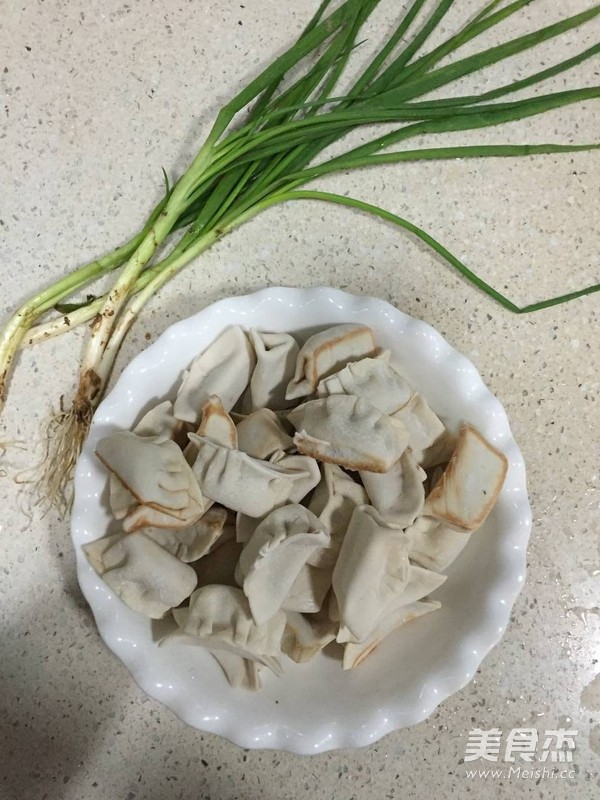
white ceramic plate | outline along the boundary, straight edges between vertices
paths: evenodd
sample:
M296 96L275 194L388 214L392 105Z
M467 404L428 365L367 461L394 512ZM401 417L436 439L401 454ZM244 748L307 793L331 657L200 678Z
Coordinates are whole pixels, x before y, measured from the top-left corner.
M350 295L330 288L302 289L270 288L248 296L225 299L170 327L159 339L131 362L97 412L76 470L72 531L81 588L93 611L100 634L110 649L124 662L141 688L173 710L183 721L202 730L217 733L242 746L280 748L301 754L368 745L390 731L422 721L446 698L469 682L484 657L504 633L513 604L523 584L531 522L523 459L511 433L505 412L483 383L475 367L427 324L413 319L381 300ZM174 642L158 647L165 623L154 623L126 607L97 576L85 559L80 546L105 534L111 519L107 507L107 476L93 455L97 441L113 429L131 427L143 410L158 400L173 395L184 367L226 327L234 323L267 331L293 331L305 337L319 327L358 320L373 327L379 344L395 352L408 378L453 429L463 420L469 421L508 456L510 467L497 506L448 572L448 580L433 596L442 602L442 609L394 632L357 670L343 672L340 662L323 654L308 664L297 665L286 658L284 678L267 675L260 693L230 688L213 657L202 649Z

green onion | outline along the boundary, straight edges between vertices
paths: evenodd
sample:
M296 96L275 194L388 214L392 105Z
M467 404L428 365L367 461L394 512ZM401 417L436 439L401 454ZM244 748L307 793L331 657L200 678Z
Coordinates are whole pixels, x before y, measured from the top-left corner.
M0 337L0 409L4 401L10 369L19 348L60 334L90 320L92 329L72 406L53 420L49 431L51 448L42 490L53 504L66 505L65 491L95 408L103 395L120 344L146 302L170 278L226 234L273 204L302 200L331 202L369 213L416 235L470 282L512 313L527 313L598 291L600 284L521 307L482 280L432 236L409 221L376 206L351 198L301 187L311 180L333 172L401 162L458 158L511 157L563 153L600 148L600 144L483 145L390 149L418 136L484 128L540 114L564 106L600 97L600 87L579 88L498 102L499 98L530 88L599 54L600 43L514 82L477 94L426 99L429 93L451 87L454 82L579 27L600 14L600 5L529 33L442 65L443 59L526 7L533 0L493 0L457 32L427 53L426 44L453 4L453 0L412 0L387 39L344 95L335 90L368 33L368 19L381 0L346 0L333 11L330 0L324 0L298 40L221 109L202 147L186 172L170 187L166 179L165 194L140 232L114 252L76 270L27 301L9 321ZM387 124L389 131L315 165L315 157L359 127ZM84 302L69 300L95 279L113 270L120 270L110 291L102 298L89 294ZM36 324L53 307L61 315ZM286 77L293 67L299 77L286 85ZM157 259L159 249L167 255Z

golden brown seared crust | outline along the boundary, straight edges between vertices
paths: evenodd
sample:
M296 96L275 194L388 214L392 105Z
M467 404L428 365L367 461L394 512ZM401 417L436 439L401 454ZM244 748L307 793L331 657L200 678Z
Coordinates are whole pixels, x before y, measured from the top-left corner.
M382 462L376 463L372 461L360 461L340 458L336 458L325 452L320 449L314 444L315 440L310 437L304 436L301 432L294 435L294 443L301 454L310 456L319 461L335 464L350 470L357 471L363 471L379 473L385 473L387 470L386 464Z
M495 504L505 479L508 468L508 460L506 455L489 443L474 427L467 423L462 423L459 430L454 451L446 469L427 497L427 505L429 510L425 512L441 519L448 524L464 531L474 531L482 525ZM437 501L443 501L447 484L453 480L458 461L467 442L467 436L475 436L484 447L498 458L502 465L500 472L495 484L487 494L486 501L482 503L480 513L471 519L466 520L454 514L446 507L443 516L431 513Z
M331 339L318 346L311 355L313 364L313 370L311 375L306 374L312 385L314 392L318 383L323 378L327 375L319 375L317 365L320 356L324 353L332 350L342 343L346 343L356 338L364 336L366 334L371 335L373 351L377 350L372 330L367 326L361 326ZM306 359L304 363L306 366Z
M202 417L200 425L197 431L197 435L210 437L209 429L210 421L221 420L225 426L229 439L227 443L230 448L237 449L237 431L236 426L217 395L211 395L202 408Z

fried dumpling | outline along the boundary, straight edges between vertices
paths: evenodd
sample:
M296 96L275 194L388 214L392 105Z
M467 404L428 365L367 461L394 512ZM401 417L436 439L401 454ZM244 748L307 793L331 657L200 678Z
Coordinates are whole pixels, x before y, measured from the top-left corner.
M286 432L274 411L267 408L262 408L251 413L240 421L237 426L238 448L252 457L260 459L267 459L277 451L284 451L293 447L293 440Z
M298 468L294 469L253 458L242 452L218 445L205 438L189 433L190 440L198 447L198 454L193 469L204 496L222 504L231 509L253 517L263 517L275 508L286 504L292 497L297 497L299 490L307 486L306 493L313 485L310 471L306 468Z
M373 332L369 327L361 324L346 323L329 328L310 337L301 348L297 360L295 373L287 388L286 399L291 400L304 397L315 392L319 381L325 377L343 368L348 362L374 355L377 349Z
M198 425L202 408L211 395L218 395L226 411L231 410L249 383L256 361L254 351L244 331L238 325L227 329L193 361L189 369L185 373L174 404L175 418Z
M446 469L426 499L423 513L458 531L473 531L482 525L496 502L504 481L508 466L506 455L486 441L484 437L470 425L464 423L459 431L455 450Z
M184 529L169 529L154 527L143 528L143 533L180 560L187 563L197 560L206 554L221 535L227 518L227 512L224 507L212 505L191 527Z
M196 480L179 447L171 440L158 441L149 437L140 437L128 431L118 431L103 438L97 443L96 454L108 470L116 475L121 483L133 496L139 504L184 521L190 524L201 516L204 509L204 501Z
M386 473L360 472L360 476L370 500L371 505L387 520L402 528L406 528L413 523L422 510L425 496L423 482L426 477L425 471L421 469L413 457L411 451L408 447L397 462Z
M131 608L150 618L161 619L169 609L178 605L191 594L196 585L196 575L193 569L169 553L143 534L128 534L118 533L97 540L83 546L85 554L92 567L111 589Z
M420 600L406 605L399 606L384 616L376 629L366 640L358 643L348 642L344 645L343 664L343 670L351 669L362 663L364 659L374 651L384 638L397 628L423 615L439 609L442 605L438 601Z
M393 414L403 407L410 399L412 395L412 389L406 380L395 368L390 361L390 351L385 351L376 357L366 358L348 363L343 369L321 380L317 388L318 397L324 397L337 394L343 394L363 397L382 412L386 414Z
M242 586L249 603L254 620L259 624L263 623L280 609L300 570L321 550L329 544L329 534L323 530L317 518L306 508L298 504L289 504L273 511L260 523L243 549L236 568L235 575L238 585Z
M408 432L399 420L384 414L363 398L346 395L333 395L326 398L306 402L289 413L288 418L297 430L293 440L298 450L319 460L337 464L352 470L385 472L398 460L408 443Z
M405 530L410 539L409 558L415 563L427 569L442 572L446 570L462 551L469 541L472 534L465 532L458 532L429 517L422 516L412 525Z
M289 407L290 403L285 397L287 387L294 374L299 350L299 346L292 335L285 333L264 333L253 329L248 333L256 356L256 365L253 371L248 390L244 399L243 409L249 412L264 408L279 410Z
M257 625L253 619L247 599L240 588L213 584L201 587L192 593L188 607L173 608L173 617L183 632L197 638L200 643L214 651L224 650L266 666L278 675L283 674L278 659L281 653L281 642L286 622L286 614L282 611L277 611L265 624Z

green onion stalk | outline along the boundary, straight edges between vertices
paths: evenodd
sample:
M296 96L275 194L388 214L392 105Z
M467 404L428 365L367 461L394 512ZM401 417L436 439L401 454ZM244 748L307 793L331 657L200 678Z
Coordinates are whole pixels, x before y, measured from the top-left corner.
M369 19L381 0L346 0L332 10L330 0L323 0L298 40L221 109L207 137L187 171L171 187L165 175L165 192L140 232L116 250L76 270L28 300L10 319L0 336L0 410L4 402L11 368L18 350L90 322L91 331L72 405L50 422L47 466L40 485L45 498L58 507L67 507L69 481L94 412L103 395L121 342L145 304L168 280L231 231L273 205L302 200L329 202L369 213L415 235L469 281L512 313L532 312L598 291L598 284L521 307L482 280L431 235L413 223L375 205L333 193L303 188L307 183L330 173L410 161L531 156L597 149L600 143L443 146L415 149L405 145L416 137L492 127L600 97L600 87L572 88L513 99L509 97L600 55L600 42L521 79L478 94L443 96L444 90L458 80L582 26L600 14L600 4L529 33L443 64L445 58L529 5L532 0L492 0L464 26L433 49L426 49L430 38L452 6L455 0L411 0L386 40L343 95L336 89L351 63L366 35ZM370 131L385 123L387 132L315 164L315 159L334 143L344 143L346 135L366 125ZM118 274L109 292L100 298L89 294L84 302L69 301L72 296L112 270ZM431 92L441 90L442 97L426 99ZM58 315L40 321L53 308ZM297 76L291 82L287 76L292 68Z

